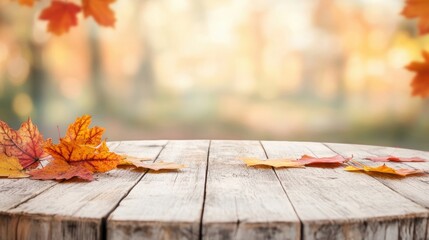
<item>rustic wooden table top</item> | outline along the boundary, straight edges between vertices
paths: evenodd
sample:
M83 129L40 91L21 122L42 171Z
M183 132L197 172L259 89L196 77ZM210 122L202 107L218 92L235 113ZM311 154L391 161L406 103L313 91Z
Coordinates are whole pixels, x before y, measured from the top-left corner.
M392 154L399 156L418 156L429 159L429 153L421 151L373 146L302 142L196 140L192 141L137 141L111 142L110 146L113 151L141 157L150 157L157 161L166 161L182 163L188 166L179 172L156 173L118 169L97 176L97 180L90 182L71 182L37 181L26 179L0 179L0 239L201 239L429 239L428 221L429 213L429 175L401 178L346 172L341 168L324 168L308 167L304 169L259 169L246 167L237 157L252 156L262 158L298 157L305 153L320 157L338 154L355 157L359 161L368 156L382 156ZM400 164L392 163L387 165L424 169L429 169L429 162Z

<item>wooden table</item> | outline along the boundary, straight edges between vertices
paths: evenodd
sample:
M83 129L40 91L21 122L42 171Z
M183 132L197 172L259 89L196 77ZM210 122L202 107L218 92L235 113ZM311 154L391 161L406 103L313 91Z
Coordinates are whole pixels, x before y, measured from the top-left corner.
M320 157L340 154L346 156L353 155L359 161L368 156L382 156L390 154L401 156L418 156L429 159L429 153L413 150L372 146L303 142L195 140L191 141L141 141L111 142L110 147L115 152L167 161L182 163L189 166L179 172L168 172L158 173L120 169L98 175L94 182L66 182L0 179L0 239L159 239L429 239L428 221L429 213L429 175L401 178L395 178L347 172L341 168L324 168L308 167L304 169L259 169L246 167L237 157L251 156L263 158L298 157L305 153ZM429 169L429 163L392 164L387 165L415 168Z

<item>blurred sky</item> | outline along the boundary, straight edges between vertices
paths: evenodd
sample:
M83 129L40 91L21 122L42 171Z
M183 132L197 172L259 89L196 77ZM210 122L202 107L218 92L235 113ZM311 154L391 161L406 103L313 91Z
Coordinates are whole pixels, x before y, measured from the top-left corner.
M92 19L86 21L80 16L80 24L65 35L57 37L46 32L46 23L36 19L42 8L50 3L42 0L35 8L23 7L12 1L0 0L0 118L16 128L29 116L38 124L46 137L57 137L65 132L67 125L81 114L92 114L96 124L107 128L105 136L110 140L153 139L261 139L323 141L357 143L429 149L428 101L411 97L409 84L413 74L403 69L410 61L421 59L420 51L428 46L428 38L417 37L415 21L405 20L400 14L404 0L191 0L147 0L141 1L119 0L112 5L118 17L115 29L98 27Z

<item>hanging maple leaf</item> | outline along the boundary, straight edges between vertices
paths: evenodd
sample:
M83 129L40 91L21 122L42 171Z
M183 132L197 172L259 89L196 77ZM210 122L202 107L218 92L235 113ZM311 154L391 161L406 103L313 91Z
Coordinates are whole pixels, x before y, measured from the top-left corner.
M4 122L0 120L0 153L4 153L8 156L13 156L18 158L22 166L27 169L27 168L31 169L37 167L39 163L40 158L44 157L43 144L44 140L37 127L32 122L30 118L25 122L23 123L18 131L12 129Z
M133 161L131 162L133 166L140 168L148 169L157 171L162 170L178 170L183 168L186 167L186 166L182 164L178 164L173 162L161 162L163 161L152 163L147 163L140 161Z
M24 178L30 176L24 172L18 158L14 157L10 157L4 154L0 154L0 177L15 178Z
M82 0L82 7L85 18L86 17L92 16L98 24L102 25L103 26L108 26L113 27L115 23L116 20L115 15L111 8L108 6L116 1L117 0Z
M32 179L47 180L67 180L76 177L81 179L90 181L93 180L93 176L92 172L85 168L81 166L74 166L70 165L65 161L58 159L54 159L46 166L40 169L36 169L29 172Z
M354 165L347 166L344 170L349 171L355 171L374 172L383 173L396 175L404 177L409 175L416 174L421 174L425 172L423 170L409 169L405 169L399 168L401 169L396 169L389 167L384 164L380 166L374 167L365 165L354 161L354 162L350 163Z
M370 160L376 162L390 162L388 161L397 162L425 162L426 160L422 158L418 157L399 157L388 155L390 156L376 157L367 157L364 159Z
M77 18L77 14L81 11L81 8L77 5L73 3L59 0L53 0L50 6L44 9L40 15L39 19L48 21L48 31L55 34L60 35L69 31L72 26L76 26L78 22Z
M303 155L298 161L303 164L305 165L320 164L341 164L346 162L350 160L352 158L345 158L339 155L337 155L330 157L323 157L319 158L307 155Z
M96 148L92 146L82 145L72 142L61 139L59 144L53 144L50 138L46 143L44 148L46 152L50 154L53 158L65 161L69 164L73 166L80 166L85 168L92 172L106 172L115 168L121 159L121 156L109 151L106 142L102 142L100 146Z
M402 15L408 18L419 18L420 22L419 23L419 30L420 34L424 34L429 33L429 1L427 0L406 0L406 3L404 8L402 12L401 13Z
M72 141L77 144L94 146L98 146L101 142L102 136L104 132L104 128L96 126L92 128L88 128L91 123L91 115L84 115L76 119L74 123L70 124L64 138L65 141Z
M35 0L18 0L18 3L22 5L28 6L32 7L30 6L33 6Z
M413 62L406 66L408 70L416 72L416 74L412 81L411 85L412 89L412 95L415 96L428 97L429 95L429 53L424 51L423 50L422 54L424 58L424 62Z
M243 157L238 159L242 160L248 166L267 166L276 168L287 167L304 167L304 164L297 161L295 161L291 159L271 159L263 160L256 158L251 158Z

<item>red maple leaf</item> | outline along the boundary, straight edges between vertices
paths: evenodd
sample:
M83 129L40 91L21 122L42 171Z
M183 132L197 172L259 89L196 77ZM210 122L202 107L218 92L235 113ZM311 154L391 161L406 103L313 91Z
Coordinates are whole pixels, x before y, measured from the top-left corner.
M44 9L41 14L39 19L48 21L48 31L57 35L60 35L64 33L69 31L72 26L76 26L78 22L76 14L81 11L81 8L77 5L71 2L60 1L58 0L53 0L50 6Z
M46 166L40 169L36 169L29 172L32 179L47 180L60 180L64 179L67 180L76 177L85 180L89 181L93 180L93 176L92 172L81 166L73 166L62 160L54 159Z
M337 155L330 157L320 157L320 158L307 155L303 155L299 160L298 158L298 162L303 163L304 165L323 164L341 164L346 162L350 160L352 158L345 158L339 155Z
M424 34L429 33L429 1L427 0L406 0L406 4L402 12L401 13L402 15L408 18L418 18L420 19L419 26L419 30L420 34Z
M376 162L390 162L388 161L397 162L425 162L426 160L422 158L418 157L398 157L390 155L389 156L377 157L367 157L364 159L370 160Z
M44 142L43 137L40 133L37 127L32 122L30 118L27 121L23 123L18 131L13 130L4 122L0 120L0 153L4 153L8 156L13 156L18 158L21 165L25 168L34 168L39 165L39 161L45 154L43 150L43 146Z

